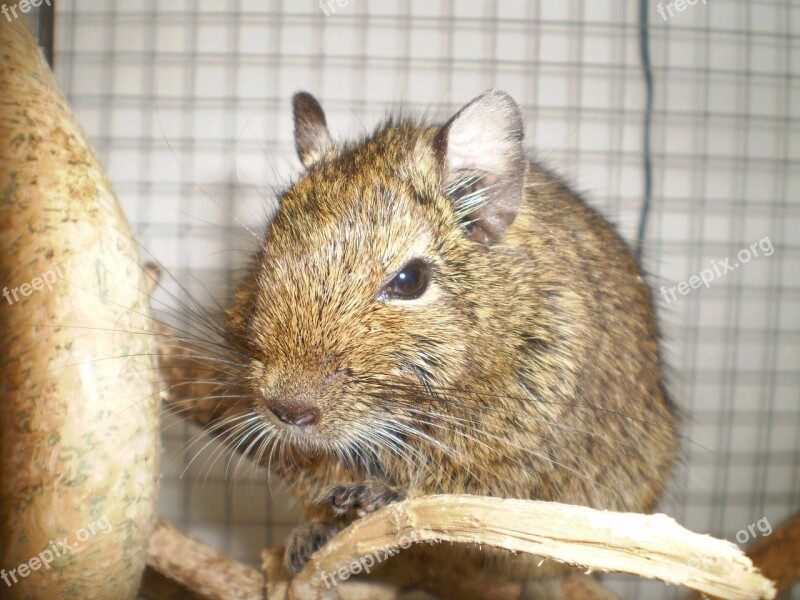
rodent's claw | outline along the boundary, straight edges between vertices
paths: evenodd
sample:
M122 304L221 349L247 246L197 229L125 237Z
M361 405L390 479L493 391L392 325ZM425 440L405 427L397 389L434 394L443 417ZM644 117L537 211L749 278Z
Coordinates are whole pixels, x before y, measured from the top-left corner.
M324 546L326 542L340 530L340 525L336 524L314 522L298 526L286 540L283 564L286 572L290 574L295 574L300 572L312 554Z
M329 505L337 516L343 516L353 509L360 518L388 504L403 499L406 494L381 481L368 481L363 483L342 484L334 486L316 498L316 503ZM324 546L326 542L341 529L343 523L330 523L315 522L302 525L296 528L286 541L284 556L284 570L291 575L300 572L312 554Z
M391 503L404 499L406 495L401 491L381 481L369 481L362 484L338 485L333 487L325 494L321 498L320 502L330 505L334 513L339 517L354 509L358 516L362 517L375 511Z

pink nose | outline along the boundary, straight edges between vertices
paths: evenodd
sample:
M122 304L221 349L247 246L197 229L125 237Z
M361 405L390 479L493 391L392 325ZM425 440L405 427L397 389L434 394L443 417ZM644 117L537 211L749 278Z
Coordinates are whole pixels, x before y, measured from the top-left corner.
M307 426L315 424L317 422L319 414L316 408L305 406L286 407L270 408L271 412L281 421L288 424L299 426Z

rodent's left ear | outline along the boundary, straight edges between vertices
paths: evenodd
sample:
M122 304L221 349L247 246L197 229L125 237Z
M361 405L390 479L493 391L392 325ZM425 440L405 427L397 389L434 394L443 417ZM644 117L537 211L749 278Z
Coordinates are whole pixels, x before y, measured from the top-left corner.
M308 168L333 146L333 141L328 130L324 112L316 98L307 92L298 92L293 97L292 101L294 117L294 134L296 151L303 165Z
M521 112L513 98L503 91L489 90L473 100L456 113L439 131L434 140L434 150L441 168L445 191L453 200L456 211L465 222L471 239L487 244L493 242L512 224L519 210L527 161L523 145L523 125Z

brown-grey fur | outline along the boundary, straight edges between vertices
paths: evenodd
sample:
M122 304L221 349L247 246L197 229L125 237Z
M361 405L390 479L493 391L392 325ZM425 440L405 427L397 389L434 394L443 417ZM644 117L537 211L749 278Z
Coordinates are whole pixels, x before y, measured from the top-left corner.
M409 119L388 120L362 141L335 144L328 135L321 109L308 94L295 98L297 144L307 170L283 194L250 274L230 312L231 340L251 358L247 378L254 410L263 416L268 442L259 454L304 500L312 521L334 523L365 513L399 497L441 493L461 493L557 501L625 511L650 511L658 500L675 458L677 417L665 391L657 328L649 288L631 251L611 226L558 178L526 158L515 168L523 143L519 111L507 94L488 92L469 123L451 125L477 128L469 144L486 145L485 136L508 135L511 140L491 139L487 146L509 155L490 158L498 173L477 167L485 203L465 218L456 190L446 194L447 184L465 173L448 172L456 160L446 128ZM417 301L380 301L375 295L409 259L409 250L432 266L431 288ZM504 553L437 547L424 551L451 561L489 562L496 572L518 578L552 575L555 570ZM270 410L296 410L298 405L315 411L316 422L307 428L283 424ZM489 211L494 191L501 190L514 214L492 223ZM296 569L313 548L299 548L306 536L292 539ZM514 206L514 176L525 185ZM316 527L316 545L325 542Z

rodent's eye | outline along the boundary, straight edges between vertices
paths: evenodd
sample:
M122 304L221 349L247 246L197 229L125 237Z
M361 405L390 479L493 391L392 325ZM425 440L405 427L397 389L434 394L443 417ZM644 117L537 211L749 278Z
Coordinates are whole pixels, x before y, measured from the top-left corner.
M384 298L411 299L417 298L423 294L427 288L430 277L429 267L425 262L419 259L415 259L407 263L397 275L381 290L380 297Z

